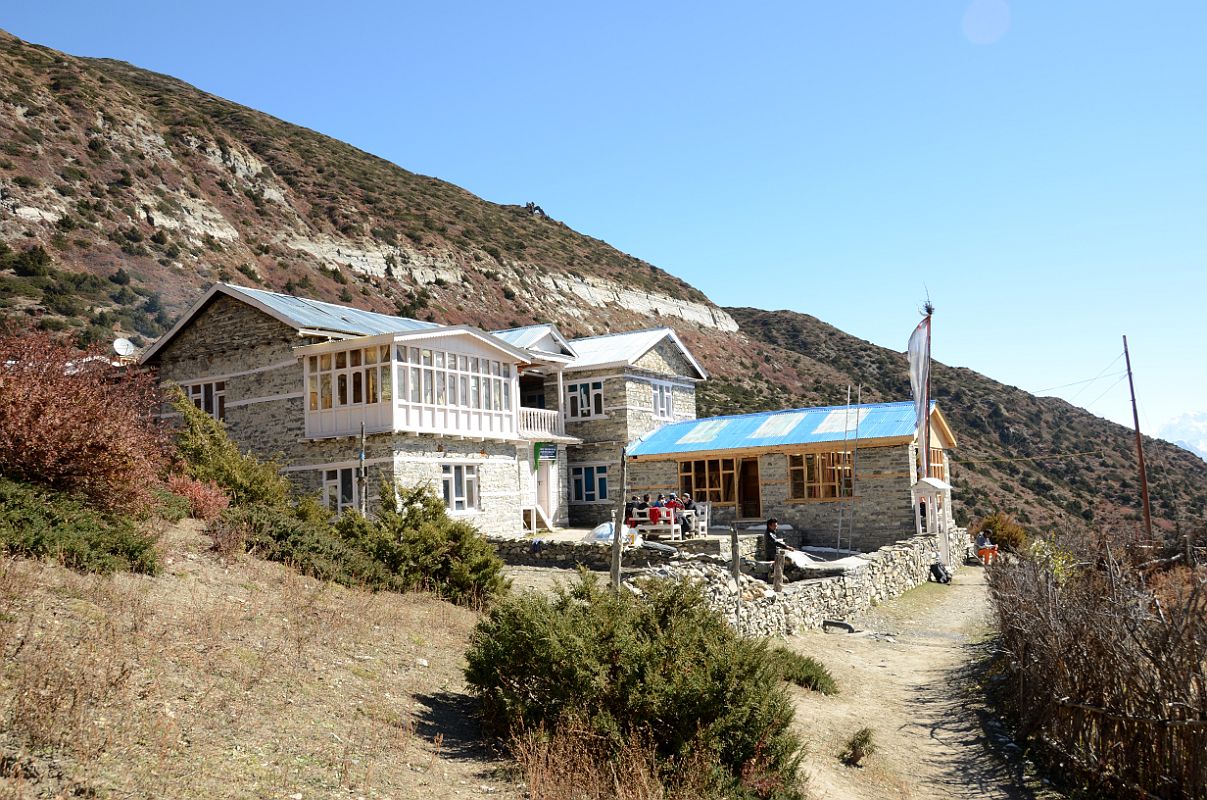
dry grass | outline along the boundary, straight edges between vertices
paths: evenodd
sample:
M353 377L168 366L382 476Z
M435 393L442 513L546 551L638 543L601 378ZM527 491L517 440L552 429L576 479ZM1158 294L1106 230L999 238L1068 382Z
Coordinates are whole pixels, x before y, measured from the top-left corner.
M655 748L650 741L635 735L612 760L601 756L601 741L586 728L564 727L551 736L544 729L525 732L512 739L510 750L524 779L530 800L704 800L718 795L709 782L715 764L705 763L702 756L697 756L699 761L679 771L679 777L669 784L661 778L654 758Z
M360 592L303 578L280 566L248 558L226 565L207 551L209 543L190 522L165 534L162 577L80 575L46 563L0 560L0 800L85 792L127 797L373 796L378 797L450 797L468 790L513 797L515 788L492 773L497 766L472 751L466 736L456 749L444 744L444 736L466 722L434 713L442 698L460 696L462 655L475 618L472 612L423 596Z

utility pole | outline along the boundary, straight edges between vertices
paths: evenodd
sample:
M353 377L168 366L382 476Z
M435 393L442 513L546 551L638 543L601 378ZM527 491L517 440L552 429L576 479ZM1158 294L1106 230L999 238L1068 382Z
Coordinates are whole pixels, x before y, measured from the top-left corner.
M1136 445L1142 497L1144 526L1146 535L1151 545L1153 541L1151 519L1150 500L1145 462L1135 394L1126 334L1123 338L1124 352L1134 421Z

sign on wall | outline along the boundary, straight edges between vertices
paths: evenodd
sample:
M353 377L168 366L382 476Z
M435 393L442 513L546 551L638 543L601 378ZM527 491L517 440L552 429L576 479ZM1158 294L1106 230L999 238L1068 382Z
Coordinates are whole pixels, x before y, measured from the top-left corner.
M542 442L536 442L533 446L533 454L534 468L541 462L551 462L557 460L557 444Z

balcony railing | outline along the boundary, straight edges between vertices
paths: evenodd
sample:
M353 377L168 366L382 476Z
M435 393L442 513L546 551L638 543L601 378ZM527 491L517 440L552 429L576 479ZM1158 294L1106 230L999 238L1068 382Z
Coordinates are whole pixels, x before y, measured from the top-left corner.
M565 432L563 419L559 411L533 408L521 407L519 411L519 434L526 438L539 439L546 436L564 436Z

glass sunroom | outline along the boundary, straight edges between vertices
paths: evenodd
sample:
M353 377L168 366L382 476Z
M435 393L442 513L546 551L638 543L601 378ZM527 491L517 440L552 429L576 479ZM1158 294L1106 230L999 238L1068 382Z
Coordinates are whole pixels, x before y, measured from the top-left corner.
M519 356L465 330L432 333L371 335L295 348L304 373L305 432L309 439L359 434L363 421L366 433L429 433L474 438L519 439L517 420L519 401L519 367L526 363Z

